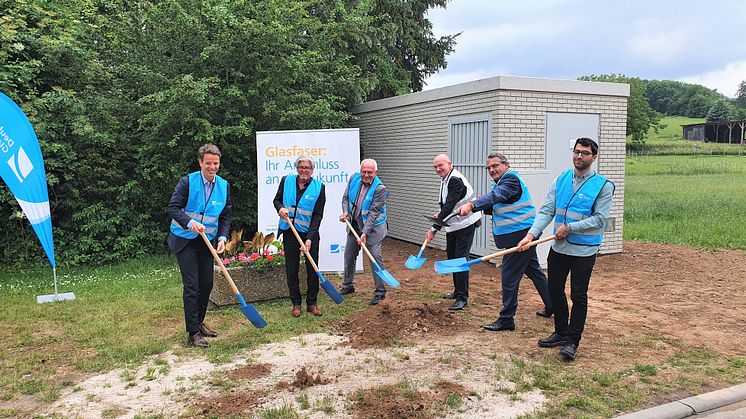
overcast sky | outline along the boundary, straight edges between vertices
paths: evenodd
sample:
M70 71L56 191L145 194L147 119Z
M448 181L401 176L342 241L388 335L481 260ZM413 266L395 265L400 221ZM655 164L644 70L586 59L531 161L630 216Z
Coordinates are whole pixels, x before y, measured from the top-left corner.
M434 26L433 31L436 36L459 33L454 53L447 57L448 67L429 78L425 90L500 75L571 79L584 75L620 73L645 79L668 79L701 84L733 98L740 82L746 79L746 0L673 1L663 0L597 1L581 0L452 0L446 9L431 10L428 15Z

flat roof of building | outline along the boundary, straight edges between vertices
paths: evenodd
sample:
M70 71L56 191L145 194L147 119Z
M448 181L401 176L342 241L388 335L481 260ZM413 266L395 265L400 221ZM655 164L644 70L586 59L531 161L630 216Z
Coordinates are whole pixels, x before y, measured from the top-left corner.
M438 100L495 90L508 90L562 93L628 97L630 92L630 85L623 83L597 82L573 80L538 78L510 76L496 76L490 78L482 79L439 88L357 104L352 107L352 113L356 114Z

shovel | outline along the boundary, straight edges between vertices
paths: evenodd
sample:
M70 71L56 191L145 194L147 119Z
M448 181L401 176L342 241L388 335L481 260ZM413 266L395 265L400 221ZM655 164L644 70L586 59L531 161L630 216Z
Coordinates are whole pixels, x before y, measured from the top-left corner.
M317 275L321 286L327 294L335 303L340 304L343 302L343 297L339 293L332 283L324 278L303 242L292 222L288 222L289 225L307 259L311 264Z
M376 272L382 280L392 287L397 287L401 284L396 280L391 273L386 270L381 268L375 260L375 259L364 244L361 244L361 246L370 259L371 264L374 268ZM352 233L359 242L360 238L355 230L347 219L345 219L345 222Z
M237 288L230 275L223 264L221 259L204 233L200 232L200 234L217 262L230 286L233 292L241 304L241 310L244 315L255 327L260 328L266 327L267 323L256 309L253 304L247 304Z
M429 241L426 238L425 240L417 255L417 256L410 255L404 265L408 268L414 270L419 268L423 265L427 258L421 258L422 254Z
M410 255L405 263L405 267L414 270L420 268L428 258L421 258L423 252L429 241L426 239L423 244L417 255L418 256L414 256ZM441 220L437 217L425 216L426 218L434 224L444 227L450 226L446 221L457 214L454 213L445 218L445 220Z
M447 274L466 271L470 270L470 266L481 262L485 262L492 258L509 254L519 250L518 246L484 256L480 258L469 261L465 258L452 259L443 261L435 262L434 267L437 274ZM554 239L556 235L552 235L547 237L536 240L529 243L526 245L531 247Z

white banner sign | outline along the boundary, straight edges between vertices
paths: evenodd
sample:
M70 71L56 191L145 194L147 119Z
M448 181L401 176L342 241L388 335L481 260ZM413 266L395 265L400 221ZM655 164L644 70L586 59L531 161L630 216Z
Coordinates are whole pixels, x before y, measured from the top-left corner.
M342 195L352 175L359 171L359 129L332 129L328 130L278 131L257 132L258 217L258 229L266 235L277 231L279 218L273 204L282 176L297 173L293 165L299 156L308 156L316 163L312 177L325 183L326 201L323 218L320 229L321 236L318 266L321 271L343 272L343 258L346 239L345 225L337 220L342 211L341 206ZM356 268L362 270L362 259L359 255Z

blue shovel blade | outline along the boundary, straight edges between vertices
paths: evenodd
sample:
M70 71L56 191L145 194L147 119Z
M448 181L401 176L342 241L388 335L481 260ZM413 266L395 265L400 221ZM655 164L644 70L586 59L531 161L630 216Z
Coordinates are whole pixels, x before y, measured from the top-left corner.
M387 284L392 287L397 287L401 284L393 276L391 273L386 270L381 268L375 263L376 274L378 274L381 279Z
M438 261L434 263L434 268L437 274L447 274L451 273L468 271L471 264L467 260L466 258L459 258L442 261Z
M255 327L260 328L266 327L267 323L256 309L253 304L247 304L240 293L235 295L241 304L241 310L244 315Z
M317 276L319 277L321 287L322 287L327 294L335 303L340 304L343 302L343 297L339 293L332 283L326 280L320 272L317 272Z
M405 263L405 267L406 267L413 270L422 267L422 266L426 260L426 258L422 258L410 255Z

